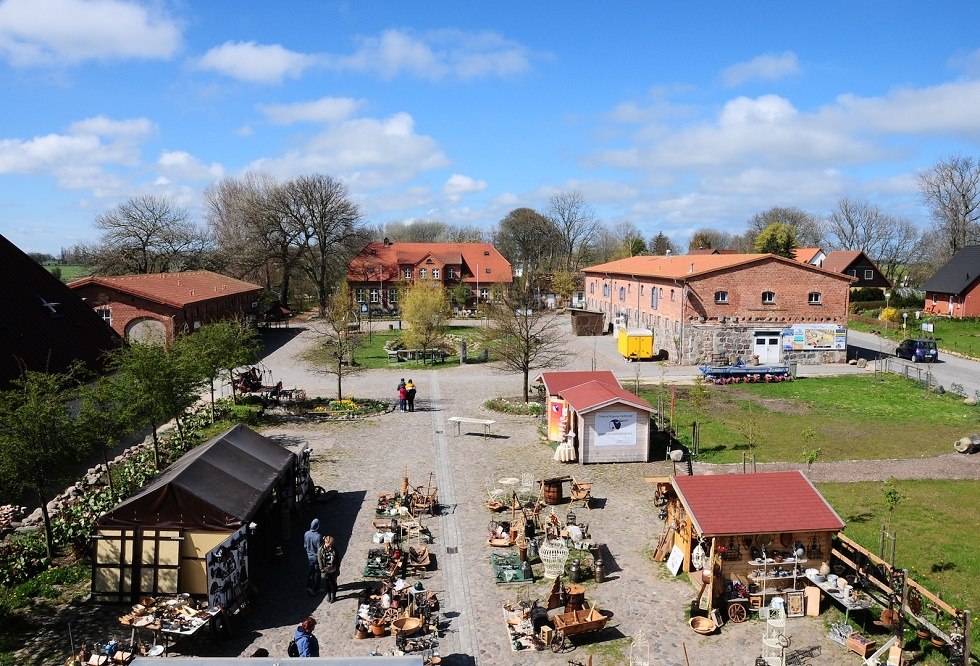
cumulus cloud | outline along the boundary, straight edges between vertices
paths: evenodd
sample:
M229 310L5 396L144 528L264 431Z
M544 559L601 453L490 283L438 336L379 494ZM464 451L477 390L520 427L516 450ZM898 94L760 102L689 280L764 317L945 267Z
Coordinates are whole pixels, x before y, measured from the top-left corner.
M172 57L180 47L181 39L180 29L174 20L139 3L122 0L6 0L0 3L0 55L17 67L44 66L75 63L95 59L166 59Z
M279 83L285 78L299 78L305 70L315 64L317 60L315 56L291 51L277 44L265 45L252 42L229 42L208 50L195 64L198 68L217 72L235 79L252 83Z
M751 81L775 81L799 74L801 70L795 53L788 51L781 54L765 54L744 62L737 63L725 69L721 74L722 80L727 87L735 87Z
M391 29L377 36L360 38L356 52L348 55L327 55L322 58L324 65L335 70L372 73L388 79L404 74L426 80L435 81L451 78L466 80L494 77L508 77L521 74L530 69L530 54L527 48L492 32L467 32L459 30L443 30L417 34L411 31Z
M468 176L460 174L452 174L443 187L443 193L447 199L453 202L459 201L463 194L482 191L486 189L487 185L486 181L472 178Z
M349 118L362 106L363 102L352 98L337 98L325 97L315 101L281 105L259 105L258 110L271 122L277 124L291 124L300 122L321 123L329 124L343 121Z
M175 177L185 180L200 180L207 181L221 179L224 175L224 169L219 163L204 164L195 157L184 151L164 151L157 160L157 165L162 173L167 176L160 176L168 181Z
M448 160L432 137L415 134L413 117L405 113L399 113L385 119L363 118L349 120L332 125L300 147L292 150L279 157L262 159L252 162L247 169L258 172L267 172L282 178L293 177L300 174L318 172L336 174L348 182L352 189L367 190L386 187L398 182L404 182L423 172L447 166Z

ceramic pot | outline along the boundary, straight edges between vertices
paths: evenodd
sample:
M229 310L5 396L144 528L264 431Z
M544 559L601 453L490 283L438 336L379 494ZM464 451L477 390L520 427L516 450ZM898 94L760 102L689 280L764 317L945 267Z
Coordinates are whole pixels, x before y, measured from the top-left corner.
M938 648L945 647L946 643L945 643L944 639L938 636L931 636L930 640L932 645Z
M385 635L386 631L386 627L384 623L373 623L371 626L371 631L374 636L380 637Z
M829 575L832 570L827 562L823 562L819 568L819 573L825 577Z

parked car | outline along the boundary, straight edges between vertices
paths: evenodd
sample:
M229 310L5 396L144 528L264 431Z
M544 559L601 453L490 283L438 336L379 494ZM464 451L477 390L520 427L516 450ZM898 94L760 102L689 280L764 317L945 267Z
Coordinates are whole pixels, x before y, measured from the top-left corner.
M905 339L896 347L895 354L897 357L907 359L913 362L934 362L938 361L938 351L934 340L928 339Z

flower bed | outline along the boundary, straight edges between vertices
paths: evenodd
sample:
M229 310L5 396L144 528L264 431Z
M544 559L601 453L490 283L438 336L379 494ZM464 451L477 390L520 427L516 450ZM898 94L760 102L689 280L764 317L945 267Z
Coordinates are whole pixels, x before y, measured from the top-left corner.
M287 407L288 411L295 415L302 416L321 417L329 419L349 419L360 418L390 411L391 405L384 401L362 398L349 398L338 400L320 397L315 397L308 400L294 402Z
M719 377L709 380L716 384L760 383L762 382L769 383L776 383L786 381L793 381L792 375L786 374L771 374L751 373L742 376L726 377Z

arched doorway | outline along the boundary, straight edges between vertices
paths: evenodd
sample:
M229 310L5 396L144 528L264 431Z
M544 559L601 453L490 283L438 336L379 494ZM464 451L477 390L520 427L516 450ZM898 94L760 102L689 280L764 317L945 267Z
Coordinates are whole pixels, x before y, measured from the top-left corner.
M165 325L161 321L150 318L142 318L131 321L127 325L125 331L125 338L130 342L136 342L150 344L164 344L167 339L167 335Z

